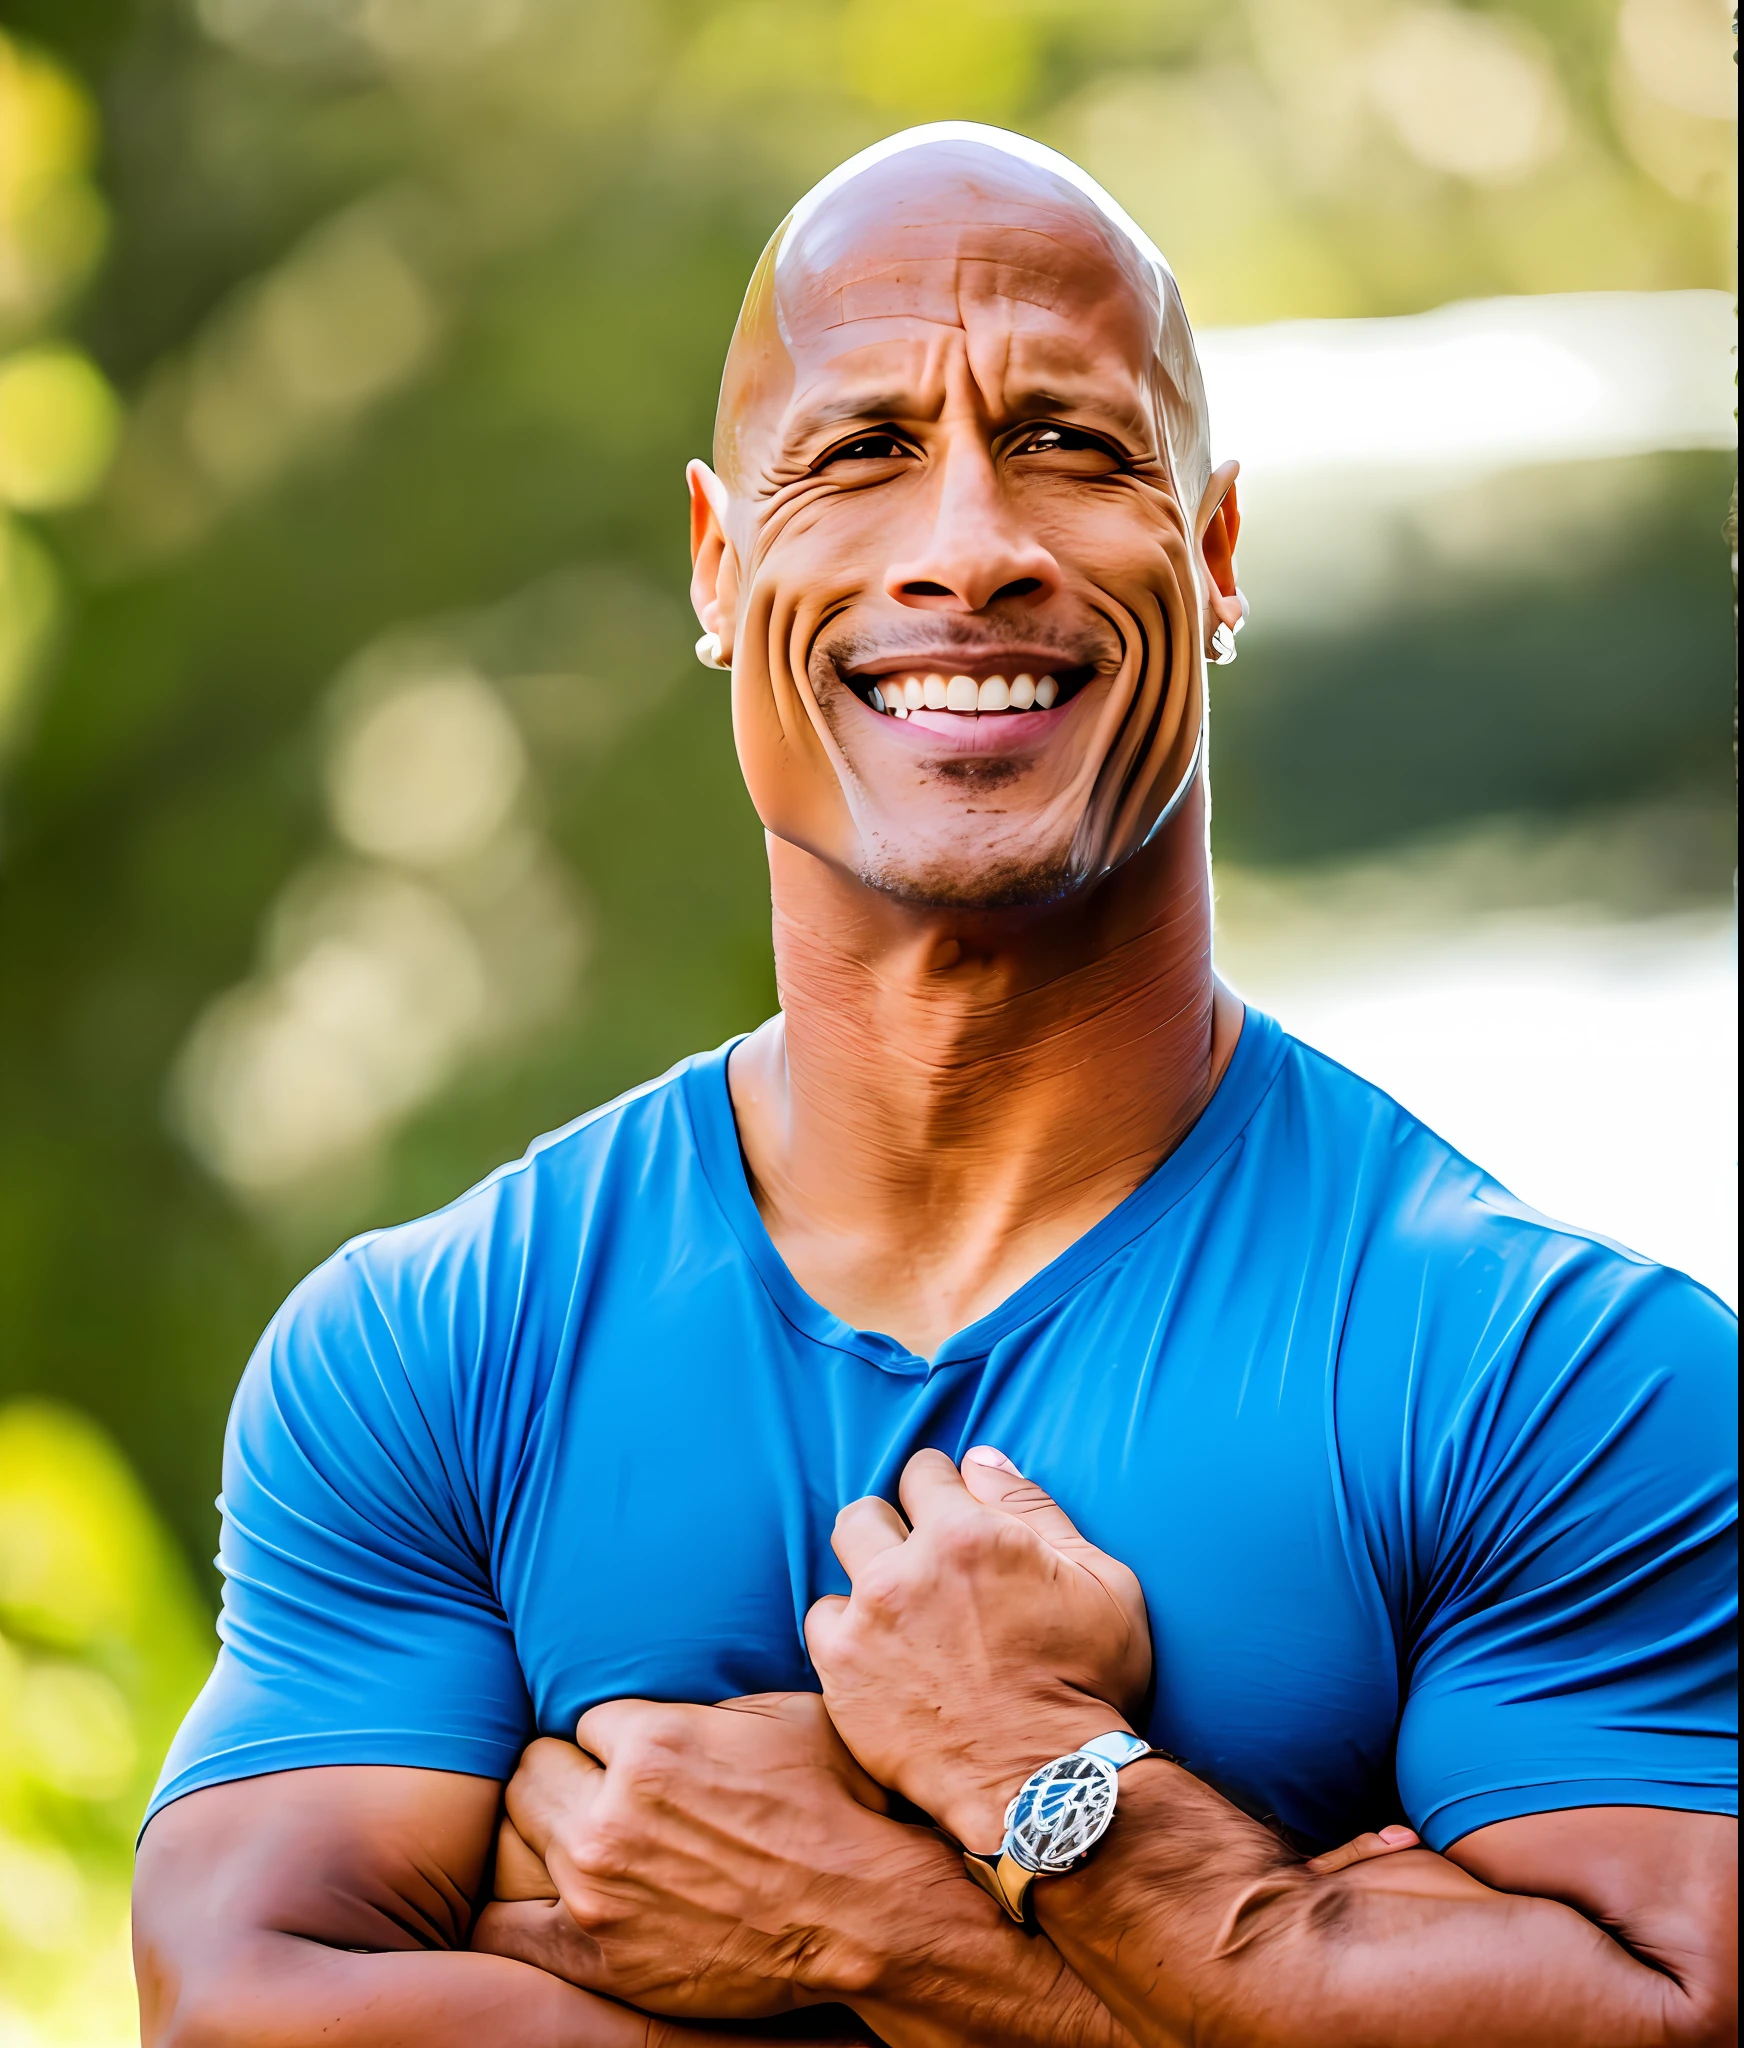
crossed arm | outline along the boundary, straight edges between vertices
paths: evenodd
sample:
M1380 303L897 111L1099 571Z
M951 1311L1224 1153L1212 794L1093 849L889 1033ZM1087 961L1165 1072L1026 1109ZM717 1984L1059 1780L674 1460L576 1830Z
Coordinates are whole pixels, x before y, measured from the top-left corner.
M281 1773L192 1793L154 1817L141 1846L135 1885L134 1942L144 2048L464 2048L679 2048L725 2048L730 2036L673 2029L514 1959L466 1952L473 1907L487 1869L502 1789L494 1780L414 1769L348 1767Z
M1631 1807L1542 1814L1477 1829L1444 1857L1416 1848L1330 1872L1307 1865L1184 1769L1150 1758L1124 1773L1114 1828L1086 1866L1034 1886L1039 1925L1068 1963L1147 2048L1400 2048L1715 2048L1736 2038L1736 1821L1720 1816ZM921 1452L903 1475L906 1521L875 1499L844 1510L835 1540L854 1592L814 1607L807 1634L834 1723L862 1763L977 1849L997 1843L1004 1801L1034 1763L1106 1731L1142 1677L1143 1601L1133 1576L1081 1538L1057 1505L997 1456L966 1461L961 1474L940 1453Z
M846 1755L814 1696L721 1708L632 1708L618 1715L623 1748L612 1802L590 1797L603 1774L567 1742L535 1743L512 1788L512 1807L588 1920L585 1934L513 1824L503 1828L487 1907L502 1787L482 1777L368 1766L292 1771L195 1792L167 1807L147 1828L136 1873L135 1950L146 2048L479 2048L724 2048L728 2041L882 2040L907 2048L962 2042L1014 2048L1131 2048L1125 2033L1047 1944L1026 1940L964 1876L959 1859L933 1831L887 1818L883 1798ZM857 2024L840 2008L851 2001L871 2024Z
M763 2017L785 2040L880 2039L898 2048L1132 2048L1131 2037L1047 1942L1022 1935L965 1876L958 1854L933 1830L889 1819L886 1798L849 1757L816 1696L772 1696L719 1709L622 1702L586 1717L582 1733L613 1762L605 1769L570 1742L536 1741L513 1780L491 1867L502 1789L492 1780L414 1769L350 1767L293 1771L193 1793L168 1808L148 1828L139 1862L135 1931L145 2048L302 2048L315 2039L341 2047L694 2048L760 2038ZM1327 1866L1387 1854L1405 1830L1335 1851ZM704 2018L738 2020L731 2037L707 2027Z
M827 1700L778 1695L714 1709L617 1702L582 1718L580 1744L536 1742L509 1788L494 1893L481 1915L501 1792L488 1780L372 1768L293 1772L189 1795L154 1820L140 1852L136 1933L146 2048L511 2044L520 2048L680 2048L683 2043L831 2037L817 2006L851 2007L866 2038L910 2048L987 2043L1019 2048L1396 2048L1400 2047L1709 2048L1735 2038L1735 1822L1641 1807L1543 1815L1478 1830L1446 1857L1376 1837L1307 1863L1182 1769L1149 1759L1125 1772L1115 1828L1087 1867L1035 1886L1043 1940L1021 1934L967 1878L949 1841L888 1813L887 1784L961 1842L992 1848L1006 1798L1034 1764L1114 1725L1148 1678L1148 1634L1136 1583L1015 1474L922 1453L903 1479L908 1523L879 1501L845 1510L836 1540L855 1592L814 1608L808 1634Z

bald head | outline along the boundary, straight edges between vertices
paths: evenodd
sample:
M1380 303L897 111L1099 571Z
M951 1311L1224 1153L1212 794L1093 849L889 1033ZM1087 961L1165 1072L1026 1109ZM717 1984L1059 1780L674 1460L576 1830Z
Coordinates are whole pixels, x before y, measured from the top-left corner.
M1126 328L1120 342L1133 363L1153 434L1180 499L1196 508L1210 471L1207 408L1192 335L1172 272L1153 244L1097 183L1067 159L1022 137L976 124L942 123L907 131L851 158L812 189L776 229L753 275L729 351L716 423L715 466L735 491L752 490L767 469L780 416L809 372L850 346L870 345L917 318L959 324L965 302L996 297L1041 316L1091 318Z
M1182 304L1166 263L1119 208L1067 160L1001 131L952 124L913 131L851 160L801 201L766 248L747 293L723 382L714 471L692 465L693 602L734 672L735 733L749 788L771 835L908 902L1003 908L1056 902L1114 871L1156 831L1193 784L1202 756L1203 640L1233 599L1233 471L1210 475L1203 389Z

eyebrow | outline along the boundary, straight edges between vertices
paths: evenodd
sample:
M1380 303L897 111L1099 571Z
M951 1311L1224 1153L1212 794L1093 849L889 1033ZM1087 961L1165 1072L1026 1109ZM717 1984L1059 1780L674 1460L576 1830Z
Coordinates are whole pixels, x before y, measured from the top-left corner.
M793 421L783 436L785 445L796 446L835 425L915 417L914 393L895 388L846 393L836 399L827 399L810 406Z

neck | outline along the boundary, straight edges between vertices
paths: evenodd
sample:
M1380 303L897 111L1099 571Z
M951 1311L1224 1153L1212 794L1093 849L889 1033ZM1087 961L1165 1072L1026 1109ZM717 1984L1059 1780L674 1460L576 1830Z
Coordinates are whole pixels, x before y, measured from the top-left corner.
M1208 1100L1239 1031L1240 1007L1216 985L1211 962L1211 900L1202 797L1197 789L1158 838L1086 897L1041 913L981 914L905 907L780 840L770 842L780 1014L734 1054L730 1082L752 1186L770 1233L803 1285L851 1323L881 1328L928 1355L952 1330L986 1312L1132 1191L1185 1134Z

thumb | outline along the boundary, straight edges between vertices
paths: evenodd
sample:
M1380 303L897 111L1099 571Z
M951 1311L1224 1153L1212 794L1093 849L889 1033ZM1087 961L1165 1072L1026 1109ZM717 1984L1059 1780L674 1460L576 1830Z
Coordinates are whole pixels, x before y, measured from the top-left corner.
M806 1614L803 1631L807 1650L815 1668L819 1670L821 1680L840 1631L841 1624L850 1604L848 1595L823 1595L816 1600Z
M505 1815L499 1826L492 1895L497 1901L520 1901L558 1898L558 1892L542 1856L537 1853L520 1834L513 1821Z
M540 1737L528 1746L505 1790L504 1801L508 1821L531 1852L543 1860L562 1842L567 1818L588 1809L604 1781L603 1768L576 1745L557 1738Z
M964 1486L978 1502L1024 1521L1054 1549L1083 1562L1103 1555L1079 1533L1058 1503L1037 1484L1027 1479L1004 1453L986 1445L970 1448L963 1457L961 1471Z

